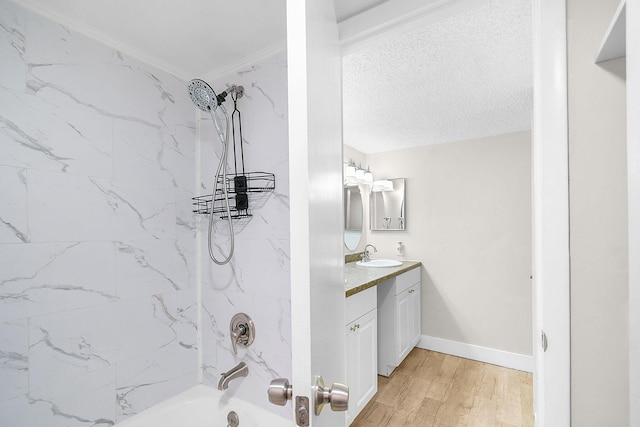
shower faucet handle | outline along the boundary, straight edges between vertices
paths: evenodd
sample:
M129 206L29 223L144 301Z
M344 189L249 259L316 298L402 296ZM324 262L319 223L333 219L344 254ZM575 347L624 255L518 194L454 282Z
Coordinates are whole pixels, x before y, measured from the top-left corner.
M250 346L252 344L255 337L255 327L251 318L246 313L238 313L231 318L230 327L230 337L234 354L237 354L237 346L246 347Z
M242 323L237 325L235 329L231 331L231 340L233 348L234 354L238 355L237 354L237 345L239 344L244 345L248 340L246 335L247 331L247 325Z

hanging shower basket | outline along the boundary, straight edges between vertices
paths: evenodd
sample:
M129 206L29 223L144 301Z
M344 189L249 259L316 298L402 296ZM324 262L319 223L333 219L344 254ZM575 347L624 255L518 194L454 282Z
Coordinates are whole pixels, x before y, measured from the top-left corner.
M213 208L213 213L223 219L227 219L227 214L224 193L224 186L226 186L229 197L231 219L247 218L252 216L251 208L259 208L265 203L269 196L269 193L275 189L275 174L264 172L247 172L242 174L235 174L227 175L227 182L223 183L223 176L219 177L215 198L211 195L204 195L193 198L194 213L201 214L210 214Z
M212 214L217 215L222 219L228 219L225 197L225 188L228 197L231 219L240 219L252 217L251 209L263 206L275 188L275 174L266 172L246 172L245 173L241 116L237 106L237 98L242 97L243 91L242 86L233 94L234 110L231 116L232 126L234 170L232 174L227 173L226 182L222 174L218 178L215 195L210 194L193 197L193 212L197 214ZM240 154L240 159L236 158L238 150ZM235 139L237 132L239 142ZM240 171L237 164L240 163Z

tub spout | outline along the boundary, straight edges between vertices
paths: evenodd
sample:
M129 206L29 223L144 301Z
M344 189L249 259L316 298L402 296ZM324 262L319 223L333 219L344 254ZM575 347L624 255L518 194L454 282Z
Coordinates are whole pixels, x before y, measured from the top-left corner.
M248 374L248 367L245 362L241 362L229 371L221 374L221 378L218 385L218 390L226 390L228 387L230 381L237 378L242 377L246 377Z

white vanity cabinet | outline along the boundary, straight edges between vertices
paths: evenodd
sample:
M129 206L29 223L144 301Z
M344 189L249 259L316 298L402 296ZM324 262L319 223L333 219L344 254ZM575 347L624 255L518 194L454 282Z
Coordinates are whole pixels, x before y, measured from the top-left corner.
M373 287L346 298L346 318L347 322L346 329L347 353L347 370L349 390L349 407L346 415L348 426L377 392L377 295L376 288Z
M418 343L421 335L421 283L420 268L415 268L377 285L378 309L378 373L388 377L392 372Z

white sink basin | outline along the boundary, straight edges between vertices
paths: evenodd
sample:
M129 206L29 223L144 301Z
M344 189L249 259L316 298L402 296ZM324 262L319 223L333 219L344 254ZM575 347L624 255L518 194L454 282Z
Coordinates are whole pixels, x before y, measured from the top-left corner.
M355 264L359 266L370 267L393 267L402 265L402 262L396 260L384 259L372 259L367 262L359 261Z

